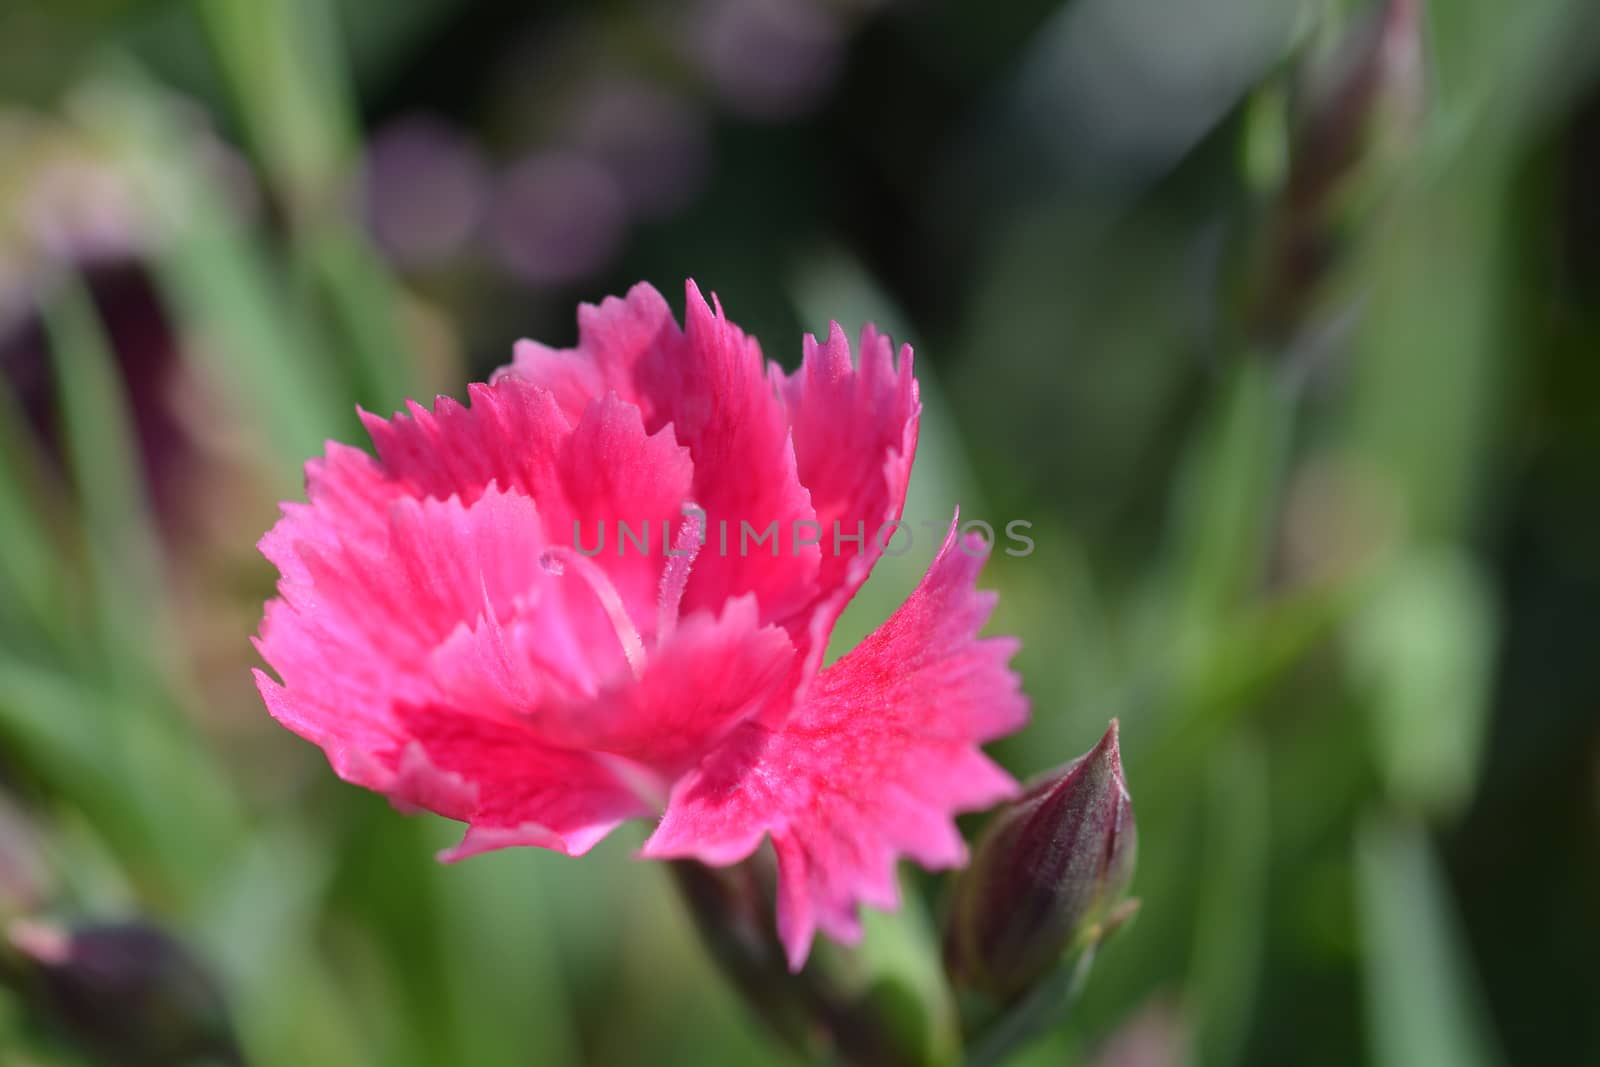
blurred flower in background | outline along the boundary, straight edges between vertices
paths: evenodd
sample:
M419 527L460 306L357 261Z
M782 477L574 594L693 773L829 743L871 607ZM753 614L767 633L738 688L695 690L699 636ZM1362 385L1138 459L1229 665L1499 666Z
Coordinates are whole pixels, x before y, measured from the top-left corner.
M577 99L568 117L570 143L609 170L621 188L629 210L634 217L647 220L668 218L689 206L702 191L711 167L709 116L689 95L638 79L617 79L600 82Z
M408 268L440 267L460 255L482 222L489 183L488 166L467 132L440 118L415 114L391 122L375 132L367 147L364 169L365 210L379 245L398 265Z
M670 31L717 92L720 103L739 114L765 120L792 118L815 107L832 83L841 65L844 31L840 12L834 6L812 0L698 0L667 16L675 21Z
M168 237L159 218L142 208L134 177L107 145L74 125L24 113L0 116L21 166L8 173L4 191L13 225L0 231L0 279L10 280L0 293L0 366L21 409L63 473L65 443L58 428L58 391L64 387L52 365L43 311L63 285L83 285L103 322L133 420L143 475L166 534L179 541L201 524L195 497L203 458L207 397L179 350L183 340L162 299L149 265ZM241 160L208 132L196 129L187 148L227 192L234 209L247 217L255 205L253 181Z
M507 169L498 179L490 213L492 241L501 264L522 282L547 285L570 283L589 276L611 262L622 241L627 225L626 202L620 183L606 168L581 154L566 152L547 152L530 155Z

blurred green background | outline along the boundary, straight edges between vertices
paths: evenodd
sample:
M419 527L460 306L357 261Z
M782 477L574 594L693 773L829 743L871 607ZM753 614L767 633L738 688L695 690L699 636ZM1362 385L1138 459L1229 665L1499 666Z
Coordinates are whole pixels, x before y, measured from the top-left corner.
M1117 715L1141 834L1138 921L1108 944L1078 1011L1020 1063L1141 1067L1233 1063L1429 1067L1600 1064L1600 119L1600 8L1587 0L1007 0L705 0L666 2L10 0L0 12L0 912L13 932L135 920L181 941L221 991L248 1062L261 1065L789 1064L704 958L665 869L630 859L644 831L631 827L580 861L526 849L436 865L457 829L337 782L318 752L272 724L250 685L251 636L275 575L252 548L327 437L357 442L356 404L387 414L406 396L462 395L524 336L570 344L576 305L649 279L681 309L681 279L692 275L785 366L797 362L801 332L873 319L916 347L927 409L908 519L1031 521L1034 554L993 559L984 580L1003 594L993 630L1017 634L1035 721L997 752L1021 776L1081 753ZM0 968L0 1061L8 1066L140 1062L129 1038L104 1051L106 1018L73 1018L14 946ZM931 545L883 565L840 628L840 648L875 626L913 585ZM906 872L931 924L943 905L941 882Z

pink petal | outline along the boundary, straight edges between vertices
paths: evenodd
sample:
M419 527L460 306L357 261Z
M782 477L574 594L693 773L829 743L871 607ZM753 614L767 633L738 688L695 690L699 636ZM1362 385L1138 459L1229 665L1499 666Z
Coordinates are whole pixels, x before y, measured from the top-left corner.
M803 964L816 928L847 942L859 937L858 905L895 906L895 860L904 854L931 868L962 864L967 852L951 821L956 812L985 808L1017 791L1013 780L978 751L978 745L1021 727L1027 706L1007 662L1016 649L1014 640L975 637L992 609L994 596L972 588L984 556L981 538L957 544L955 526L916 592L880 629L820 675L804 702L776 732L758 722L746 722L704 763L675 786L665 818L644 848L649 857L695 857L718 866L743 859L770 833L780 863L779 928L795 970Z
M445 499L455 495L469 505L492 484L539 498L539 491L554 482L556 457L573 424L549 392L516 380L492 385L469 385L469 406L441 395L431 409L409 400L405 411L388 420L364 411L360 414L387 474L406 486L412 495Z
M282 517L257 545L261 551L282 573L281 583L304 586L309 580L300 557L300 545L304 543L330 548L343 541L380 545L386 540L388 504L406 494L403 487L389 479L373 457L358 449L330 441L325 457L306 462L307 503L290 502L282 505Z
M849 343L838 323L832 323L826 345L807 334L802 367L791 377L773 373L784 398L793 433L800 480L807 490L825 535L819 580L820 598L810 630L811 667L818 667L834 622L867 577L893 531L885 525L901 518L916 445L920 408L910 346L902 346L897 367L892 343L869 324L860 336L860 367L853 368Z
M756 593L764 621L786 619L814 597L821 556L814 528L799 525L817 521L807 493L800 483L787 420L756 342L727 320L719 304L713 310L692 281L686 284L686 328L679 347L658 349L641 361L637 371L642 393L651 399L656 423L671 421L678 439L690 448L695 466L694 500L708 514L708 544L697 562L684 597L684 610L716 609L725 601L745 593ZM753 539L771 528L773 540L746 548L741 538L747 524Z
M730 603L720 618L699 612L682 621L667 642L651 650L641 678L635 679L618 662L614 639L600 625L589 635L539 616L531 609L504 624L486 618L476 628L459 630L433 656L430 671L449 706L472 709L477 714L514 720L528 727L541 741L566 749L595 751L623 757L648 769L662 786L698 762L739 723L780 703L785 713L792 698L793 645L782 628L759 624L754 600L748 596ZM605 650L609 641L612 651L605 671L595 670L596 649Z
M531 501L495 490L468 509L458 499L421 501L399 497L388 504L381 525L369 517L348 526L318 526L319 507L288 515L268 537L285 573L280 599L268 603L256 647L282 680L281 686L258 673L258 686L272 713L290 729L323 747L340 776L377 789L384 774L356 757L358 752L377 758L378 767L391 766L405 737L394 721L393 703L430 697L436 687L426 670L431 652L461 626L510 615L518 601L531 597L551 578L537 564L542 538L538 514Z
M755 600L748 596L730 602L719 618L708 613L692 614L677 627L669 641L652 652L642 679L619 681L592 703L547 708L534 724L541 736L564 747L598 750L633 759L670 778L679 775L701 759L740 722L764 712L772 702L781 702L787 712L794 647L783 629L759 623Z
M625 655L609 619L586 587L563 584L558 576L549 576L535 594L521 600L509 620L486 613L475 624L459 626L429 657L426 670L440 699L451 706L469 708L483 715L514 718L531 715L547 704L591 700L612 677L629 673Z
M589 677L591 692L622 665L614 631L589 589L563 580L539 565L544 543L538 511L531 500L494 488L468 507L459 500L398 499L388 506L388 535L344 543L328 535L297 544L305 578L268 605L257 647L283 680L281 687L262 677L257 681L272 713L291 729L324 748L341 777L381 789L410 737L395 719L395 704L457 698L468 704L501 679L490 671L490 657L473 635L500 635L504 626L518 625L524 647L558 655L564 672L530 682L522 693L530 701L574 674ZM507 652L498 667L527 681L538 660Z
M471 822L468 834L451 858L510 844L532 844L574 853L584 851L619 822L649 810L611 760L557 749L540 740L521 717L553 692L565 698L561 674L539 672L539 655L555 654L567 676L587 671L593 690L620 667L615 633L589 587L563 579L539 563L545 547L538 510L530 499L491 487L468 507L456 496L446 500L401 498L389 504L387 536L372 532L353 543L311 536L297 544L307 581L270 604L259 647L285 684L257 675L259 689L273 714L290 729L323 747L338 774L405 804ZM521 640L514 648L503 636L510 628Z
M685 522L684 507L690 501L693 471L689 450L676 442L671 427L664 427L647 436L639 409L612 395L589 404L561 451L559 504L541 505L552 542L592 549L603 529L604 545L597 558L614 584L638 627L647 633L654 629L661 574L668 559L666 523L675 531ZM645 550L621 536L624 522L630 531L644 531Z
M415 404L391 420L363 415L388 473L422 495L442 499L455 495L470 504L491 485L529 496L537 503L547 543L590 551L604 539L599 559L639 628L652 626L662 563L663 523L681 526L694 475L688 450L676 442L669 427L647 434L639 408L612 394L586 401L571 420L550 391L515 377L504 377L491 386L472 385L470 408L441 397L432 411ZM624 522L630 531L650 537L648 551L623 544L620 529Z
M392 719L385 682L369 681L364 685L352 680L341 681L331 690L291 689L275 682L265 671L254 669L253 678L270 714L290 731L322 748L332 768L343 780L382 792L393 779L393 768L385 761L375 761L368 753L392 752L406 740Z
M690 449L695 474L690 499L708 514L708 543L690 574L682 609L718 610L725 601L748 592L756 594L764 622L793 617L815 599L822 554L817 543L816 515L800 480L787 417L758 345L705 301L696 285L687 283L686 328L680 332L660 294L647 285L634 286L625 300L613 299L579 308L579 347L564 352L525 341L518 345L513 363L496 375L496 383L518 378L543 388L570 419L592 398L607 390L638 406L651 433L671 425L675 439ZM740 538L747 523L751 538L747 552Z
M538 512L529 498L510 495L495 489L467 508L459 499L421 501L405 498L390 504L387 544L345 543L330 547L302 542L300 552L312 584L310 602L303 605L289 592L284 600L307 623L327 632L347 650L381 658L384 667L411 673L421 669L423 659L460 624L474 624L485 611L501 617L510 615L514 598L530 594L547 576L538 562L544 541Z
M578 311L579 342L575 349L561 351L527 339L516 343L512 363L494 374L497 383L509 375L548 389L571 420L576 421L590 401L612 391L629 403L648 405L649 399L638 392L635 375L636 367L648 354L681 346L681 333L666 301L649 283L638 283L623 298L607 297L599 305L581 304Z
M572 855L582 854L623 821L649 813L649 806L630 790L616 769L590 754L560 750L542 743L528 727L514 722L487 718L437 706L401 708L399 717L414 741L392 790L400 799L470 824L462 842L440 858L455 860L496 848L521 845L549 848Z

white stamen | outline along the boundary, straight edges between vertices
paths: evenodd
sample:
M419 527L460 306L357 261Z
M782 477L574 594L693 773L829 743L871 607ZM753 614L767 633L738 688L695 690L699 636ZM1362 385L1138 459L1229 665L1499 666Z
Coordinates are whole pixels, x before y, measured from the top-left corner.
M554 575L573 574L588 585L612 624L624 655L636 680L642 678L646 659L646 653L640 634L630 618L619 594L604 570L587 557L563 546L554 546L546 550L540 558L541 566Z
M678 620L680 607L693 564L704 541L706 525L706 513L695 505L689 504L683 509L687 519L675 538L672 550L667 553L667 562L662 574L659 591L656 642L658 646L672 634Z

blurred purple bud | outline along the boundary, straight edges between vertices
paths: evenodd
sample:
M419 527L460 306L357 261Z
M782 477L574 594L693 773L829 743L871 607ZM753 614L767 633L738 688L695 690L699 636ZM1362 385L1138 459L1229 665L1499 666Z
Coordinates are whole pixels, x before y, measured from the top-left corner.
M1362 161L1376 139L1397 134L1409 139L1421 114L1424 92L1422 0L1381 0L1346 32L1331 59L1311 73L1294 140L1290 195L1311 196L1322 192Z
M188 488L198 456L198 444L184 423L173 397L185 370L179 357L179 340L151 276L134 261L90 261L78 266L105 329L122 377L153 502L166 533L176 535L184 528ZM32 306L28 316L0 332L0 383L13 392L48 455L64 466L65 454L57 419L56 389L43 322Z
M379 244L397 262L405 266L430 266L453 256L472 235L484 211L489 182L486 167L472 141L457 128L441 120L425 116L412 116L389 124L374 136L368 148L365 170L366 211Z
M1004 998L1021 993L1049 972L1068 950L1102 935L1131 879L1137 850L1135 822L1118 749L1118 724L1114 719L1102 738L1090 752L1034 781L1020 798L1000 809L980 838L971 864L958 881L947 939L947 961L954 977Z
M754 118L769 120L791 118L813 109L833 82L842 61L843 31L838 16L814 0L701 0L690 9L684 29L686 49L732 111Z
M134 1067L173 1067L189 1063L242 1064L221 993L212 977L176 940L154 926L135 921L69 929L41 922L18 920L8 928L9 942L20 956L27 991L73 1040L109 1061Z
M1331 57L1311 67L1296 110L1286 186L1276 206L1258 282L1255 318L1263 338L1280 344L1294 338L1312 316L1323 283L1337 262L1351 229L1370 222L1374 209L1393 183L1397 164L1413 149L1426 102L1423 54L1423 0L1380 0L1345 31Z
M623 192L609 171L584 155L572 152L548 152L529 156L502 175L495 192L490 217L490 236L501 264L520 279L537 284L559 284L577 281L603 268L619 248L626 229L626 208Z
M709 169L710 141L707 116L685 97L664 89L639 82L616 80L602 83L577 103L571 116L571 137L576 146L612 171L632 213L641 218L663 218L686 206L702 188Z

